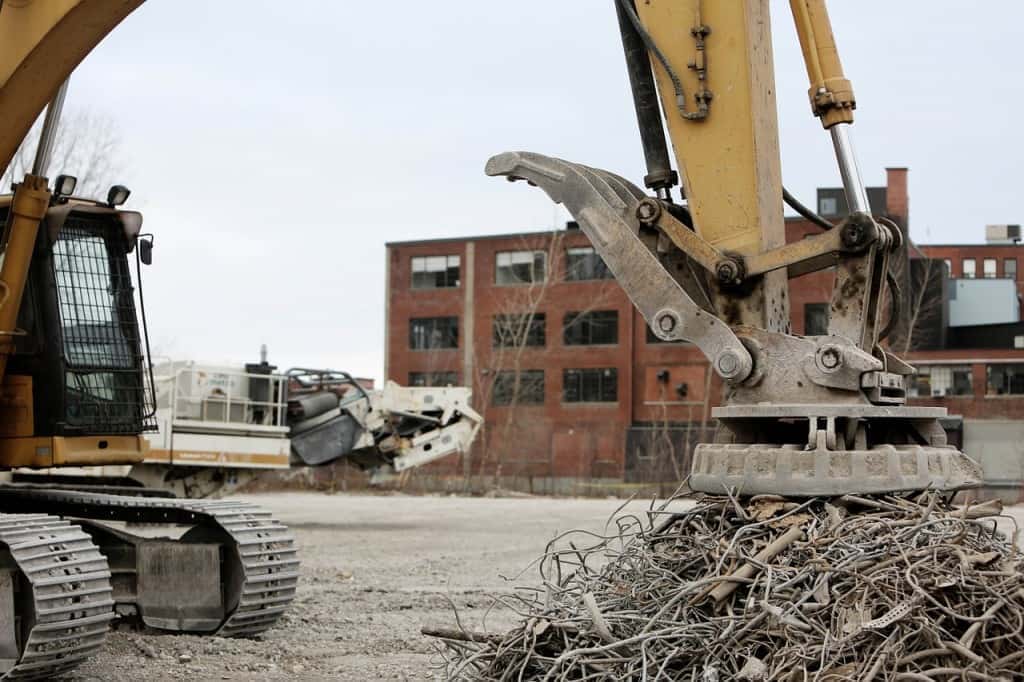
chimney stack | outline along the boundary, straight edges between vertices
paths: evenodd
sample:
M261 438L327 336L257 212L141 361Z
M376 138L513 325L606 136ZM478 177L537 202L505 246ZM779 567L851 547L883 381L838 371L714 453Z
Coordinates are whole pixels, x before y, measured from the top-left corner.
M909 168L903 167L886 167L887 184L885 212L904 228L909 224L909 202L907 178Z

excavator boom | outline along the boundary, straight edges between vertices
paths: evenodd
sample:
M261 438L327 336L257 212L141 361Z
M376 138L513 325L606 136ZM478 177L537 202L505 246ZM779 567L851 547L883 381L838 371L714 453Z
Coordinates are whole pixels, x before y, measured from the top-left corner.
M75 68L103 38L129 14L142 4L143 0L0 0L0 135L0 168L6 168L34 122Z

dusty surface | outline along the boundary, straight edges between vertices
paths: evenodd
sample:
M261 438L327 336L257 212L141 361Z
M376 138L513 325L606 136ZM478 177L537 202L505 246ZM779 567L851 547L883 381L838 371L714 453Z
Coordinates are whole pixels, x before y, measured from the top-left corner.
M250 495L244 498L269 508L294 530L300 547L303 579L294 606L279 625L256 641L161 635L126 631L112 632L103 654L81 667L70 680L189 679L193 680L308 679L433 679L434 656L430 641L418 633L423 624L452 625L453 619L449 599L458 607L465 626L480 630L489 604L486 593L509 590L512 584L500 576L514 576L542 552L546 542L561 531L584 527L598 532L622 501L533 498L498 499L438 497L329 495L310 493ZM489 613L486 626L499 631L514 621L510 613ZM536 585L536 571L529 570L518 584ZM1024 506L1011 510L1018 521L1024 522ZM647 503L632 503L630 510L641 511Z
M104 652L69 677L74 680L188 679L199 680L300 679L433 679L433 651L429 639L418 633L423 624L453 624L450 600L457 606L466 627L481 628L489 603L485 593L510 590L511 583L500 576L515 576L543 551L545 543L560 531L583 527L598 531L622 501L533 498L490 499L486 498L332 495L311 493L244 495L245 499L269 508L294 530L300 549L302 580L294 606L279 625L256 641L161 635L127 631L111 632ZM512 623L511 615L490 612L486 626L499 630ZM519 584L537 584L536 572L528 570ZM646 504L634 503L630 509L641 511Z

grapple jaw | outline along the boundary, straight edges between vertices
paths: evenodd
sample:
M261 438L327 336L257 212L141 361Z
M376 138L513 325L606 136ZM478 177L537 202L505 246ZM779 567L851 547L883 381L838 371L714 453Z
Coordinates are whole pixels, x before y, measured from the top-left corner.
M609 172L530 152L507 152L491 158L485 167L489 176L504 176L513 181L524 180L542 189L557 203L564 205L590 239L608 267L655 334L664 340L687 340L698 346L711 361L719 375L728 382L739 382L749 376L754 365L748 350L732 330L720 319L698 305L687 291L663 266L657 254L657 241L643 240L638 212L647 195L629 181Z

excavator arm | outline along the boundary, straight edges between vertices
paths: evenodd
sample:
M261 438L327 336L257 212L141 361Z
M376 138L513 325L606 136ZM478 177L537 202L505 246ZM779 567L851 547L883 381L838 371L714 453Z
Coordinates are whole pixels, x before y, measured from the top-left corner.
M30 128L61 85L93 48L131 12L142 4L143 0L0 0L0 123L0 168L6 168Z
M883 324L886 286L893 301L898 297L888 260L904 238L896 224L872 217L848 132L856 104L850 82L844 77L824 0L791 0L791 8L810 80L810 106L831 136L851 215L836 227L815 216L826 231L799 243L785 244L783 202L798 204L782 187L768 0L614 0L648 173L643 180L653 196L613 173L535 153L511 152L492 157L485 172L536 185L570 211L656 335L665 340L690 340L702 350L726 385L724 404L713 411L721 426L716 442L698 445L690 486L714 494L733 487L745 494L824 495L926 489L953 490L980 484L980 467L948 444L938 421L945 409L906 407L904 381L914 370L880 345L892 322ZM801 337L789 333L788 278L832 267L835 277L827 335ZM678 170L672 169L664 129L668 129ZM673 201L672 188L681 180L681 201Z

